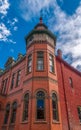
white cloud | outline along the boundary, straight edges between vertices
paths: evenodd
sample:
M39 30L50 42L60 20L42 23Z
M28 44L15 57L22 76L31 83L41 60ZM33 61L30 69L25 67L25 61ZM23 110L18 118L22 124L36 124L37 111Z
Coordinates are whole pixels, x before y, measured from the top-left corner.
M17 31L18 27L16 25L14 28L14 31Z
M1 21L0 26L0 41L7 42L15 44L15 43L12 39L11 40L9 36L13 35L12 34L13 29L15 31L18 29L17 26L14 25L18 22L18 19L16 18L14 18L11 20L12 19L8 20L8 18L6 16L7 16L8 12L8 10L10 6L9 0L0 0L0 11L1 19L0 23ZM6 19L6 20L3 19L6 17ZM7 25L9 26L6 26Z
M46 17L48 14L48 18L47 21L50 29L57 34L58 34L57 41L57 49L59 48L63 50L63 54L68 58L65 59L75 67L77 68L81 68L77 66L81 65L81 3L79 6L75 11L76 12L72 15L67 15L58 5L56 1L57 0L24 0L20 0L20 7L19 7L21 12L20 12L22 16L25 20L30 20L35 17L40 15L42 9L43 13L43 17ZM59 1L63 2L62 0Z
M8 37L12 35L11 30L10 30L6 27L4 23L1 23L0 26L0 41L2 41L15 44L17 42L15 42L11 39Z
M13 20L8 20L7 23L8 24L10 25L10 29L11 28L15 31L17 31L18 27L17 28L16 23L18 23L18 19L16 18L11 19Z
M8 1L9 0L0 0L0 13L4 15L8 14L7 13L7 9L8 10L10 5Z
M68 63L69 61L69 59L71 55L71 59L70 61L71 65L75 67L76 68L78 68L79 65L81 65L81 21L80 23L81 19L81 3L79 6L76 10L76 12L71 16L66 15L65 12L62 11L56 3L56 6L54 12L55 18L56 19L52 18L51 17L50 24L52 21L51 28L54 32L58 32L59 34L57 40L57 48L59 48L63 50L64 55L65 55L69 56L67 58ZM56 24L54 24L53 26L54 20Z
M2 23L0 25L0 41L8 41L8 38L11 34L10 30L8 30L6 26Z
M13 20L9 20L6 22L12 26L14 26L17 22L18 24L18 19L16 18L11 19Z
M20 0L20 4L19 9L20 7L22 17L26 20L30 20L32 18L36 16L39 16L40 14L41 9L46 8L48 9L48 5L49 7L53 4L51 3L54 3L54 0L22 0L24 1Z

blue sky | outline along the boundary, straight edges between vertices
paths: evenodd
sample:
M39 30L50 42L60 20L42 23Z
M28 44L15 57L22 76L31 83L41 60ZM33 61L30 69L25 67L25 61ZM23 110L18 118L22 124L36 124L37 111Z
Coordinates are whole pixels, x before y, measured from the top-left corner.
M42 15L44 23L48 26L48 28L57 36L57 40L56 51L59 47L63 52L63 58L70 64L74 67L81 71L81 0L0 0L0 68L4 68L4 65L10 55L11 56L15 58L13 59L17 59L18 53L22 53L25 54L26 52L25 36L28 34L39 21L39 17Z

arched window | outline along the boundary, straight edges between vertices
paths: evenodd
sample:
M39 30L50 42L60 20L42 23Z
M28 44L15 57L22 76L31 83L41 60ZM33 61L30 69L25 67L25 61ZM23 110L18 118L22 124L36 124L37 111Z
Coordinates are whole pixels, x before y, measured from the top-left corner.
M42 91L38 91L36 94L36 102L37 108L36 112L37 120L44 120L45 118L45 93Z
M23 121L29 120L28 119L28 112L29 100L29 93L26 93L24 97L24 104L23 117Z
M11 119L11 123L15 123L16 117L17 106L17 102L15 102L12 104L12 108Z
M53 120L59 121L57 120L59 120L58 113L58 106L57 95L54 93L52 93L52 106L53 116Z
M4 119L4 124L7 124L8 122L10 110L10 104L7 104L6 107L6 111Z

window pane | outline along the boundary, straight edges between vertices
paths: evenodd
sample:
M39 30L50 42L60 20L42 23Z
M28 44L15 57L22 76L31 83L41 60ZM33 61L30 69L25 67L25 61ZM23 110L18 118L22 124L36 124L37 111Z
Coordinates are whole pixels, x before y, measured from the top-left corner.
M37 119L45 119L45 93L41 91L39 91L36 95L37 100L36 98L37 102Z
M12 76L11 87L12 90L14 86L15 75L14 73Z
M44 68L44 53L42 52L37 52L37 70L43 70Z
M53 116L53 120L59 121L57 120L59 120L58 115L58 106L57 97L55 93L53 93L52 96L52 106Z
M50 53L49 58L49 66L50 72L54 72L54 60L52 55Z
M11 119L11 123L15 123L16 117L17 106L17 102L14 102L12 106L12 110Z
M20 69L17 73L17 75L16 86L20 85L19 84L21 74L21 70Z
M6 111L4 119L4 124L7 124L8 122L9 115L10 109L10 105L9 103L6 107Z
M23 108L24 106L23 113L23 121L27 120L28 118L28 112L29 100L29 94L27 94L29 93L25 94L24 99L24 103Z
M28 60L27 71L30 72L31 72L32 62L32 55L30 55L28 56Z
M37 101L37 108L44 108L44 100L40 99L38 100Z

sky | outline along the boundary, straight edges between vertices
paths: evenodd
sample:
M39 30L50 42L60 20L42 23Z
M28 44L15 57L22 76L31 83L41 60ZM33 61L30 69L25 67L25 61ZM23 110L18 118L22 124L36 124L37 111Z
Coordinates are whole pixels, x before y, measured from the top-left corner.
M63 54L63 59L67 62L72 66L78 70L81 71L81 0L0 0L0 68L4 69L4 66L7 60L10 56L15 58L14 59L16 60L18 56L18 53L26 54L26 44L25 39L26 35L30 32L39 21L40 16L42 16L43 20L43 21L57 38L56 47L56 52L57 50L57 49L61 49Z

